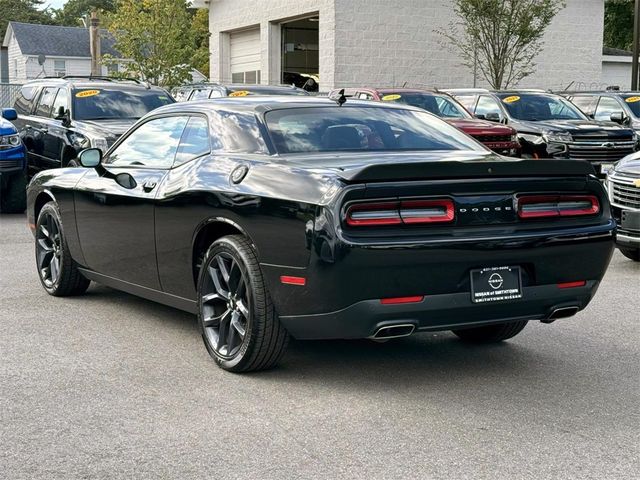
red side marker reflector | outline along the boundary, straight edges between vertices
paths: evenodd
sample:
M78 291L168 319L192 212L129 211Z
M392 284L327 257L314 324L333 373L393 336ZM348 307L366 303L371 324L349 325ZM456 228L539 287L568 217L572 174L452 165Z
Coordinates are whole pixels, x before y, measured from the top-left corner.
M573 288L582 287L586 285L586 281L577 281L573 282L569 282L561 283L557 284L558 288L563 289Z
M302 286L306 285L306 278L302 277L288 276L281 276L280 279L282 284L285 284Z
M380 299L380 303L384 305L399 304L418 303L423 301L424 296L411 296L407 297L400 297Z

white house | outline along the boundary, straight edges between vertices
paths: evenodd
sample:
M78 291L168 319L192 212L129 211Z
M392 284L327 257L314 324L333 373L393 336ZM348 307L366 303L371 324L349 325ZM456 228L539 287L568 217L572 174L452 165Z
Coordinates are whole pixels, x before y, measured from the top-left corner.
M472 86L474 82L473 72L463 65L455 50L443 47L437 30L445 29L454 17L451 2L443 0L217 0L194 0L194 7L210 9L211 80L221 81L275 83L287 82L297 74L318 75L322 91L338 86L371 85L375 86L422 85L441 87ZM602 84L602 52L604 21L604 0L567 0L567 7L556 16L545 35L545 45L537 60L536 73L522 82L521 86L561 89L571 84ZM484 86L480 79L477 86Z
M87 75L91 74L91 59L89 37L89 30L85 28L69 27L9 22L2 46L8 50L8 60L5 66L8 70L8 75L2 75L11 83L22 83L28 80L46 76ZM113 48L114 38L106 31L101 29L101 52L120 59L120 54ZM102 73L106 75L121 67L117 64L102 67Z

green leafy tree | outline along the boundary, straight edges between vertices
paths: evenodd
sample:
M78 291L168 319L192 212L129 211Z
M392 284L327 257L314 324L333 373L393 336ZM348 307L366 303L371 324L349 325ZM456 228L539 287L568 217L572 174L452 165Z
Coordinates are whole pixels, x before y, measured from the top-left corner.
M194 52L194 35L191 25L191 18L185 0L119 0L115 11L110 17L109 29L115 38L115 49L119 51L122 57L131 60L125 64L125 69L121 74L125 76L139 77L151 83L170 88L181 84L190 78L191 67L190 62Z
M42 9L44 2L41 0L0 0L0 10L2 14L0 17L0 39L4 38L9 21L43 24L54 24L56 22L52 16L52 11L49 9Z
M464 64L471 68L477 67L489 84L496 89L508 88L535 72L535 58L542 49L544 32L555 16L565 5L564 0L452 0L455 19L450 23L448 31L438 31L444 38L444 43L457 49L460 53Z
M91 15L92 10L102 14L115 11L115 0L68 0L61 9L55 9L55 19L59 24L69 26L83 26L82 17Z
M191 60L191 64L195 68L208 77L209 75L210 58L209 41L210 34L209 29L209 9L197 9L194 14L192 20L192 27L194 32L196 49Z
M604 45L608 47L631 50L633 46L634 1L635 0L608 0L605 4L604 35Z

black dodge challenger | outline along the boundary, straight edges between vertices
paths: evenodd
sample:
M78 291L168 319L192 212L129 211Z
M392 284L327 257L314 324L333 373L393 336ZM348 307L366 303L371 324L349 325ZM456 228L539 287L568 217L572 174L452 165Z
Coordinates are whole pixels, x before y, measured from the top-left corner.
M302 339L367 338L382 340L424 331L450 330L467 342L498 342L515 336L531 320L550 322L585 309L598 287L613 253L615 224L605 191L588 163L577 161L511 160L497 156L466 135L424 111L406 106L315 98L252 98L180 103L160 108L143 117L104 154L95 148L83 151L79 158L84 167L45 171L35 176L28 189L28 217L35 236L37 268L44 289L53 296L81 295L93 281L197 314L206 349L224 370L247 371L272 367L283 354L289 335Z

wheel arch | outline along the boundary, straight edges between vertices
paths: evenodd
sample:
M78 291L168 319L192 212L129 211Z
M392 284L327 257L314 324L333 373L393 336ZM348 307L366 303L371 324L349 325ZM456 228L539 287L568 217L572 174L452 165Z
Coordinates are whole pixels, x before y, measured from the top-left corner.
M240 235L244 236L251 242L260 258L258 250L250 235L237 223L225 217L212 217L201 223L196 230L193 235L191 260L194 285L197 288L199 269L205 254L209 247L217 240L225 236L232 235Z
M56 201L55 197L48 189L39 193L35 200L34 205L34 224L36 223L41 210L45 204L51 201Z

